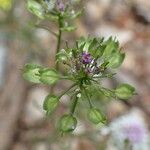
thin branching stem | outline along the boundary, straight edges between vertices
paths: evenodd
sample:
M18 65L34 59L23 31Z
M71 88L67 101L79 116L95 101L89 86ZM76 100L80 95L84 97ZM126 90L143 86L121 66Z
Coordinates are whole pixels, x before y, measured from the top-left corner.
M70 113L72 114L70 115L73 115L75 111L76 105L77 107L78 100L79 98L77 96L78 93L76 93L74 98L73 101L73 102Z
M56 71L59 71L59 65L57 61L56 63L56 55L59 51L60 50L61 40L62 35L61 26L61 18L59 14L58 24L59 30L58 28L57 41L57 45L56 50L55 54L56 52L55 56L55 60L56 64L55 67ZM55 86L54 84L51 88L51 91L52 93Z
M61 30L61 17L59 15L58 23L59 29L57 39L57 45L56 50L56 54L59 52L61 44L62 31ZM55 68L57 69L55 70L59 70L59 65L57 61ZM55 56L56 56L56 55L55 54ZM55 59L56 61L56 58Z
M60 98L64 95L74 87L77 85L75 84L74 84L60 94L59 97Z
M87 93L84 87L82 87L83 92L84 90L85 96L86 96L89 103L90 108L93 108L93 106L88 94Z
M34 25L38 28L41 28L46 30L50 32L50 33L56 37L58 37L57 33L54 32L47 27L40 25Z

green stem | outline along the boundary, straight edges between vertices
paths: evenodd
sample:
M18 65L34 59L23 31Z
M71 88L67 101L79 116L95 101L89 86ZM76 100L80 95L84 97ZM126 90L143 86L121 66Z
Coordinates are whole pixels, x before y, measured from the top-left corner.
M34 25L38 28L41 28L46 30L50 32L50 33L56 37L58 37L58 35L54 32L52 31L47 27L37 24L38 25Z
M74 81L74 78L72 77L65 76L61 76L60 79L65 80Z
M76 106L77 106L78 101L79 97L78 99L77 94L80 92L76 93L74 98L73 101L73 102L70 113L72 114L70 115L73 115L75 111Z
M62 32L61 29L61 17L59 13L58 25L59 29L57 36L57 44L55 58L55 63L56 61L56 54L59 52L61 43ZM59 66L58 61L55 66L55 68L58 72L59 70ZM55 85L52 86L50 92L51 90L51 94L53 92Z
M88 94L87 94L85 89L83 88L85 87L82 88L84 92L86 97L87 97L89 104L90 108L93 108L93 106Z
M77 85L75 84L74 84L71 86L66 90L62 92L59 96L60 99L63 95L64 95L74 87Z
M59 26L59 30L57 38L57 43L56 54L59 52L61 43L62 32L61 29L61 17L59 15L58 24ZM59 69L59 65L57 61L55 68L56 68L57 71Z

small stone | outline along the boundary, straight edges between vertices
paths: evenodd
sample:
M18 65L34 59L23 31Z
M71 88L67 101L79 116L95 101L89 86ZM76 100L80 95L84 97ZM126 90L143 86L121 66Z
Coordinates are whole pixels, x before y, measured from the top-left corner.
M3 86L5 78L5 73L4 75L6 67L6 63L7 49L6 45L5 45L3 40L0 40L0 87Z
M148 0L131 0L133 1L132 4L136 12L137 16L139 16L141 18L142 17L145 21L143 22L148 23L150 23L150 1Z
M97 22L98 21L102 19L103 15L104 15L107 8L109 7L111 0L94 0L90 1L87 1L85 8L87 9L85 9L87 16L88 22L92 24Z
M34 145L33 149L36 150L47 150L48 149L48 145L47 147L46 143L42 142L38 142L40 143Z
M35 88L31 90L28 97L26 106L25 107L25 111L24 115L25 121L27 124L27 125L31 125L39 121L44 118L45 114L43 108L43 103L45 98L48 94L48 92L42 88Z
M112 103L111 101L107 107L107 113L108 111L107 115L109 120L111 120L118 117L119 116L124 113L128 110L126 105L119 101L112 101Z
M83 121L78 120L77 126L73 133L75 135L81 135L85 133L86 132L86 128L84 122L81 122Z
M103 25L95 31L95 35L99 37L100 36L107 38L109 38L111 36L115 38L116 36L119 41L121 45L124 45L125 44L134 38L134 33L132 31L123 29L120 29L114 26L107 25Z
M28 150L29 148L25 145L21 143L17 143L13 146L12 150Z
M78 142L77 146L77 150L96 150L95 146L94 145L90 140L86 139L80 139Z

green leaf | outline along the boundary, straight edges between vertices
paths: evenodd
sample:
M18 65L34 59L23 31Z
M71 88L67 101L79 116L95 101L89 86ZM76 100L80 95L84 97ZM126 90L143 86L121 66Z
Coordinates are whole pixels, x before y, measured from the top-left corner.
M122 53L113 53L109 59L108 62L109 60L109 64L106 66L112 68L116 68L121 67L119 66L123 63L125 56L125 54L124 53L120 54Z
M84 51L88 51L90 46L92 42L92 39L91 38L87 38L86 40L85 38L85 44L83 50Z
M70 11L66 10L68 11L63 12L63 14L61 14L63 19L70 20L75 19L81 15L83 11L84 10L77 11L77 12L69 10Z
M115 93L115 94L118 98L123 99L125 100L130 98L134 95L135 91L135 88L132 86L128 84L124 84L126 83L122 84L118 87L116 88Z
M104 115L99 109L95 108L91 108L88 113L88 118L92 123L96 124L103 123L101 124L106 124L106 117Z
M86 39L84 37L80 37L80 39L75 42L77 42L77 46L82 52L83 50L83 49L86 43Z
M40 18L40 19L44 19L44 15L43 6L42 8L41 4L34 0L28 0L27 5L28 10L33 14Z
M43 104L43 108L47 113L47 115L49 115L55 110L59 103L59 98L57 96L53 95L51 95L49 94L45 99Z
M44 15L44 18L55 22L59 20L59 18L57 14L47 13Z
M31 82L36 83L41 83L40 80L40 71L42 68L43 67L33 64L26 64L24 68L23 69L23 75L24 79L25 79Z
M60 29L63 31L70 32L76 30L76 27L72 26L65 26Z
M69 57L68 52L67 54L65 50L61 50L60 52L56 54L56 58L58 62L66 62L67 61Z
M69 18L72 19L74 19L80 16L83 12L83 10L81 10L76 12L72 14L71 14Z
M102 43L104 39L105 38L89 38L90 41L89 50L93 49L93 50L98 48L96 47L99 47Z
M105 47L103 44L102 46L103 38L92 38L88 37L88 38L81 37L77 42L78 47L80 50L81 51L88 51L94 58L98 58L98 57L102 56L102 55L104 51Z
M60 78L59 74L53 69L45 69L40 72L41 73L40 80L40 81L45 84L51 84L49 85L54 84L60 79Z
M58 122L58 129L63 133L71 132L75 129L77 125L77 121L76 118L71 115L66 115L68 114L64 115L63 115Z
M118 41L114 41L116 40L111 37L105 42L104 43L105 48L104 51L103 56L107 58L107 57L111 56L111 55L114 51L118 51L119 46L119 42Z
M101 57L104 51L105 46L103 44L102 46L103 38L94 38L92 39L91 40L90 44L88 48L88 52L94 57L96 58Z
M88 49L90 50L91 49L95 49L95 48L97 44L98 43L97 38L92 38L90 39L89 40L89 45Z
M110 62L106 61L102 63L100 67L101 67L101 70L105 70L107 67L107 66L109 63Z
M104 51L104 46L103 45L99 45L97 48L93 49L89 49L90 54L95 58L98 58L102 56Z
M92 39L90 38L80 37L79 41L78 39L77 41L77 45L79 49L79 51L82 51L80 52L84 51L88 51L90 45L92 41Z

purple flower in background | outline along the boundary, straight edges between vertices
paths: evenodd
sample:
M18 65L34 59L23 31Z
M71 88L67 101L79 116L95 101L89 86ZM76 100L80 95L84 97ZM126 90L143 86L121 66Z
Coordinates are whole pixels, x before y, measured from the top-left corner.
M92 62L92 58L90 53L86 52L83 52L82 55L82 61L84 64L88 64Z
M137 143L141 141L145 136L146 133L144 132L146 132L144 128L139 124L135 123L136 124L133 123L129 125L128 123L128 125L124 127L124 133L129 141L134 142L132 143Z
M112 122L110 123L109 127L104 128L104 130L103 131L105 135L109 134L111 135L108 143L109 145L109 142L115 143L113 145L115 146L116 150L121 150L121 148L126 148L126 142L124 141L128 140L130 144L133 148L133 150L149 150L149 134L148 130L147 125L143 116L143 114L140 110L136 109L133 109L132 111L125 115L116 119Z
M64 11L65 10L65 6L63 2L61 1L63 0L57 0L57 7L60 11Z

